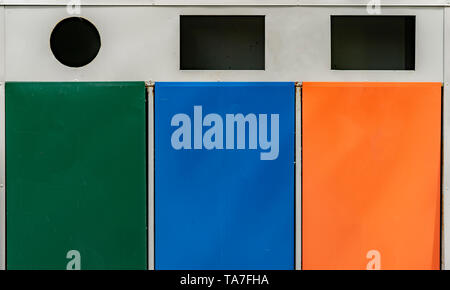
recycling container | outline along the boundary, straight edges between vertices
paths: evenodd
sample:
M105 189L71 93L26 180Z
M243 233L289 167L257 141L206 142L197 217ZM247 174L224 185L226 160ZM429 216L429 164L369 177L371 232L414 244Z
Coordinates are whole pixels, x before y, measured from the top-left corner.
M430 268L448 267L446 223L439 220L446 221L447 194L439 198L441 173L443 194L448 190L447 121L449 9L445 0L404 0L382 1L380 8L365 0L272 1L268 0L223 1L133 0L123 1L85 0L78 7L52 0L4 1L0 4L0 216L0 269L191 269ZM227 135L227 114L246 126ZM272 141L272 123L279 115L278 148ZM407 256L404 251L415 246L421 248ZM406 240L417 235L421 237L411 242ZM412 134L422 129L423 136ZM438 163L442 153L442 170ZM341 229L333 235L332 228Z

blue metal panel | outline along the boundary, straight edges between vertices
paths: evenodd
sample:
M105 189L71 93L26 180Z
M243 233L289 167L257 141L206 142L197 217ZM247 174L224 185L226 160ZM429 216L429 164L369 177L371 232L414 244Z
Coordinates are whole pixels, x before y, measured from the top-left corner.
M220 269L233 270L294 269L294 187L295 83L156 83L155 90L155 269Z

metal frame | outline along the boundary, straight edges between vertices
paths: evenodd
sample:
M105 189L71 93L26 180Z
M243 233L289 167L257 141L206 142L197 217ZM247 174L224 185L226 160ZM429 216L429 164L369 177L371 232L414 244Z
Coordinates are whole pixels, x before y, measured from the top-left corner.
M6 270L6 193L5 166L5 113L5 96L4 83L3 80L0 84L0 270Z
M302 113L301 109L302 107L302 83L297 82L295 88L296 91L295 96L295 115L296 119L295 128L295 194L295 270L302 270Z
M0 114L0 270L6 270L6 190L5 167L5 96L5 45L4 47L5 39L5 11L4 7L0 7L0 43L3 45L0 45Z
M449 191L450 183L450 99L450 52L448 51L450 48L450 8L444 8L444 45L443 49L444 57L444 76L442 106L442 143L441 186L441 265L441 269L446 270L450 270L450 254L446 256L446 252L450 252L450 212L446 213L450 210L450 189Z
M56 0L3 0L1 5L22 6L37 5L50 6L48 5L64 6L75 3L80 3L84 6L367 6L370 0L286 0L68 0L64 1ZM392 6L450 6L449 0L381 0L381 6L385 7Z
M148 176L147 183L147 194L148 206L147 213L148 219L147 223L148 239L147 243L148 245L148 270L154 270L155 268L154 254L155 250L154 233L155 228L154 227L154 177L154 97L155 87L153 82L149 81L146 82L147 100L147 124L148 136L147 143L148 141L147 154L148 158L147 159Z

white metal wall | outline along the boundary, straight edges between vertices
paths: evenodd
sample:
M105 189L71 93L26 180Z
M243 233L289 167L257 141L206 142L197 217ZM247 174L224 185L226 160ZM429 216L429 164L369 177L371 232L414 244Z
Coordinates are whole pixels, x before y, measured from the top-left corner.
M8 6L5 13L6 39L6 81L13 81L140 80L175 81L372 81L394 81L405 82L434 81L443 82L443 9L436 7L401 8L397 7L383 8L383 15L416 15L417 30L416 35L416 71L339 71L330 69L330 15L353 14L367 15L366 7L160 7L82 7L81 15L95 24L101 34L102 46L98 55L93 62L82 68L69 68L59 63L52 54L49 45L49 39L52 29L60 20L69 16L65 7L30 7ZM179 71L179 15L190 15L266 15L266 69L261 71Z
M4 69L5 67L5 63L4 59L5 53L4 48L5 50L5 28L4 24L5 20L4 15L5 10L4 7L0 6L0 270L5 269L6 263L6 255L5 251L6 239L6 200L5 191L6 187L5 172L5 102L4 87L5 73Z
M207 6L222 6L226 5L241 6L321 6L325 5L330 6L365 6L370 3L374 3L374 0L83 0L81 5L107 5L140 6L144 5L151 6L170 6L175 5L180 6ZM450 4L448 0L382 0L381 3L384 6L442 6ZM64 2L60 0L2 0L3 4L8 5L62 5L75 2L69 0Z

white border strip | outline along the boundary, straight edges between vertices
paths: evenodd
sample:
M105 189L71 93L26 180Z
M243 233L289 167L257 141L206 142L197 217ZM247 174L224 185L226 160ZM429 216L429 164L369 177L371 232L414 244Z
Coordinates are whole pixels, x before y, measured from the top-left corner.
M80 3L84 6L362 6L366 6L371 0L282 0L64 0L66 1L57 0L0 0L0 5L15 6L28 6L32 5L53 6L63 6ZM405 6L450 6L450 2L443 0L381 0L382 7Z
M4 46L0 48L0 74L1 78L0 87L0 270L6 270L6 194L5 163L5 112L6 114L5 105L5 84L4 80L5 74L5 58L4 54L5 32L5 22L4 7L0 7L0 19L4 22L0 24L0 43Z
M443 145L442 148L442 166L441 168L442 172L441 176L442 178L441 183L442 187L441 212L441 269L446 270L450 269L450 255L446 255L446 252L450 252L450 214L446 214L450 211L450 199L449 195L450 177L450 139L449 141L450 133L450 100L447 99L450 95L450 52L446 51L450 48L450 8L444 8L444 45L443 49L444 59L444 77L443 98L442 109L443 107L442 134Z
M154 83L150 82L146 82L147 99L148 129L148 154L147 152L148 160L147 166L148 170L148 196L147 194L148 202L148 207L147 211L148 219L147 227L148 235L148 270L154 270L155 265L154 264Z
M302 264L302 154L302 133L301 106L301 83L296 83L295 90L295 114L296 118L295 129L295 186L295 247L295 270L301 270Z
M5 194L6 190L5 169L5 90L5 86L3 81L0 84L0 270L6 270L6 198Z

